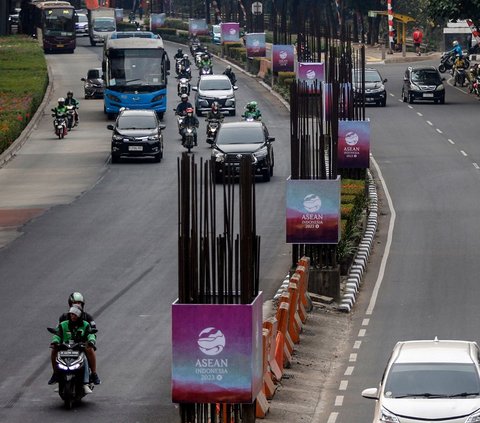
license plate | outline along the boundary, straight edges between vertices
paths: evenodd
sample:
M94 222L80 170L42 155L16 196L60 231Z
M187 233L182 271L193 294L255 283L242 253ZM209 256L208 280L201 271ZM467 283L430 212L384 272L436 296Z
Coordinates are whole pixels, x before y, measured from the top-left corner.
M143 151L143 146L129 146L129 151Z
M68 350L66 351L60 351L59 353L60 357L77 357L79 356L79 352L77 351L72 351Z
M434 96L434 94L432 93L425 93L424 92L423 97L428 98L433 98Z
M63 48L64 46L64 44L57 44L56 47L59 48Z

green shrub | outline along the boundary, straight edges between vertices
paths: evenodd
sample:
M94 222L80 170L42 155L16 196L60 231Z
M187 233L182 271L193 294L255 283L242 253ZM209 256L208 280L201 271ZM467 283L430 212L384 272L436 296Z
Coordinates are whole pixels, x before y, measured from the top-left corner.
M296 76L295 72L278 72L278 77L277 79L279 84L282 85L290 85L291 82L289 83L286 82L287 79L291 80L295 80L296 78Z
M37 40L25 36L15 35L16 36L0 37L0 153L8 148L26 126L42 101L48 82L47 67L43 51Z

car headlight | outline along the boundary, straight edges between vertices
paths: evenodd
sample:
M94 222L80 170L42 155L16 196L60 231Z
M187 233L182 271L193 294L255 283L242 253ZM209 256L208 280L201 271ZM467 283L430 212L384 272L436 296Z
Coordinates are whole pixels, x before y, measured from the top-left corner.
M157 135L153 135L148 137L148 141L157 141L159 140L159 136Z
M444 91L445 89L446 88L442 85L444 84L440 85L436 87L436 91Z
M420 87L417 85L413 83L412 84L412 89L414 90L421 91Z
M391 413L384 408L382 407L380 410L379 422L392 423L400 423L400 422L397 416Z
M223 152L214 149L212 152L213 157L214 157L216 162L223 162L225 157L225 154Z
M117 97L111 94L108 94L107 96L111 101L118 102L119 104L120 100L118 97Z
M476 423L480 422L480 411L478 411L476 412L470 416L469 416L465 422L466 423Z
M266 157L268 153L268 151L267 147L262 147L262 148L253 153L254 157L258 159L262 159Z
M380 87L378 87L371 89L371 92L380 92L385 90L385 88L382 84Z
M150 101L154 102L162 100L165 97L164 94L161 94L156 96Z
M225 106L228 107L233 107L235 104L235 100L234 98L230 98L225 101Z
M118 134L114 134L112 137L113 140L116 141L121 141L123 140L123 136L122 136Z

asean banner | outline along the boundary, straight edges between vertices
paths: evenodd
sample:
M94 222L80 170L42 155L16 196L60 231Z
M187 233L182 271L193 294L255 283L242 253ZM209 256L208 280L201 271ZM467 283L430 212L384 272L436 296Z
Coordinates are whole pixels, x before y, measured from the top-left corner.
M163 27L165 23L166 15L165 13L155 14L157 13L152 13L150 16L150 31L154 32L158 31L161 27Z
M272 45L272 72L294 72L294 58L295 60L294 45Z
M205 35L209 33L208 26L206 22L206 19L189 19L189 34L194 35Z
M245 35L245 43L246 47L247 57L251 58L252 57L266 57L266 46L265 33L250 33Z
M337 162L338 168L369 168L370 138L370 120L364 121L339 121L338 132L337 157Z
M286 199L287 203L286 218L286 242L296 244L338 244L340 237L340 176L335 180L287 180L287 186Z
M231 23L221 23L221 37L222 43L227 42L238 42L240 38L239 36L240 34L240 28L239 23L235 23L229 22Z

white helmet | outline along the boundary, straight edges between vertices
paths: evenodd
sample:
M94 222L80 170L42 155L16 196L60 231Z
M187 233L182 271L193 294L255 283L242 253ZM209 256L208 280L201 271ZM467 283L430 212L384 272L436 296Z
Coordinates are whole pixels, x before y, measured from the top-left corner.
M453 41L453 46L457 46L458 45L458 41L456 40Z

